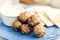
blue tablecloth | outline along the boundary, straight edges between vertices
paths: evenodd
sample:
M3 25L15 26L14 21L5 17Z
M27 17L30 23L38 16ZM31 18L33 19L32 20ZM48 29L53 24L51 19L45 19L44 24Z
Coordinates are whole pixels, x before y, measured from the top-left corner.
M2 22L1 15L0 18L0 36L1 36L8 39L9 40L52 40L58 37L59 35L60 37L60 28L57 28L55 25L50 27L46 27L47 31L46 30L46 35L45 36L41 38L37 38L33 36L33 33L32 33L28 35L23 35L22 33L14 31L11 27L5 26Z

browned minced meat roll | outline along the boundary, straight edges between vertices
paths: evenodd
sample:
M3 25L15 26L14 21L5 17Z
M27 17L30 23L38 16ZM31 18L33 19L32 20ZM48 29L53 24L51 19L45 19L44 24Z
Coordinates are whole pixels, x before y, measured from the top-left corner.
M29 25L27 24L23 24L21 27L21 32L24 34L29 34L31 31L31 29Z
M24 12L19 15L19 19L24 23L26 23L28 18L33 14L29 13L29 11L26 11Z
M15 20L13 24L13 29L16 31L20 31L22 24L19 20Z
M43 37L46 33L46 29L43 25L39 24L35 26L33 30L34 31L34 35L37 37Z
M32 15L28 20L28 24L32 26L35 26L40 23L40 19L38 15Z

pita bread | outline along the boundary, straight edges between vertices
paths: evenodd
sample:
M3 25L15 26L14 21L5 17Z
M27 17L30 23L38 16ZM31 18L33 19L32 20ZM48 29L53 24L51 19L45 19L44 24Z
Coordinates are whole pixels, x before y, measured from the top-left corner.
M50 26L54 25L54 24L46 14L44 11L45 8L45 11L48 7L50 10L51 7L44 6L43 8L43 6L39 7L37 6L35 9L35 10L38 14L40 18L45 25Z
M60 27L60 9L57 9L52 8L44 10L48 16L57 27Z
M46 17L43 13L39 13L41 20L48 26L50 26L55 25L47 18L49 17Z

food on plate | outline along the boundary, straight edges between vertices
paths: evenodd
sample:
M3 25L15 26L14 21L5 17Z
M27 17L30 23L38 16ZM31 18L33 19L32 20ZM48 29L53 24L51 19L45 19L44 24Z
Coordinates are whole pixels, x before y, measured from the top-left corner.
M24 12L19 15L19 19L24 23L26 23L28 18L32 15L31 14L29 11L26 11Z
M31 31L31 29L29 25L27 24L23 24L21 27L21 32L24 34L29 34Z
M55 24L50 20L50 19L47 14L43 11L39 13L39 16L43 22L44 23L46 24L44 25L51 26Z
M28 24L32 26L35 26L40 23L40 19L38 15L37 14L33 14L28 20Z
M39 24L35 26L33 30L34 31L34 35L37 37L43 37L46 33L46 29L43 25Z
M16 31L20 31L21 29L22 24L19 20L15 20L13 24L13 29Z
M60 28L60 9L48 8L50 9L46 9L44 10L46 14L50 19L53 23L55 25Z
M44 27L44 23L41 19L40 16L42 15L38 15L40 14L36 11L35 12L35 8L34 11L30 10L32 11L28 10L30 11L27 10L21 13L17 18L17 20L15 20L13 24L13 28L17 31L22 32L22 34L26 34L24 35L29 34L32 32L33 32L36 37L43 37L46 33L46 28ZM45 15L44 14L44 16L45 16ZM44 17L43 16L43 18L44 18Z

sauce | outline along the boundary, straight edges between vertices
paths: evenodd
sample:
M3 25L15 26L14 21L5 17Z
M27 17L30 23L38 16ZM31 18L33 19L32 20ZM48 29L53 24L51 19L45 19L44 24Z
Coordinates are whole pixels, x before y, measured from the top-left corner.
M1 10L1 14L5 15L4 16L12 17L16 17L25 9L23 8L19 5L11 5L13 6L9 5L10 6L6 5L8 6L2 6Z

